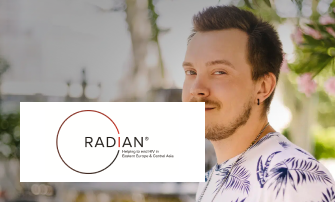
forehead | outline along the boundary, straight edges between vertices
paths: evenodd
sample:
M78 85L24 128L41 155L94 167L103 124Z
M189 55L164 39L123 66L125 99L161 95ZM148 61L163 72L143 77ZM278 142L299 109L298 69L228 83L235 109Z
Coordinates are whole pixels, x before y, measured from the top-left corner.
M224 59L229 61L235 66L239 66L247 63L247 49L248 35L244 32L238 29L225 29L225 30L202 32L197 32L190 41L188 45L185 57L185 61L189 62L204 63L208 61L213 60Z

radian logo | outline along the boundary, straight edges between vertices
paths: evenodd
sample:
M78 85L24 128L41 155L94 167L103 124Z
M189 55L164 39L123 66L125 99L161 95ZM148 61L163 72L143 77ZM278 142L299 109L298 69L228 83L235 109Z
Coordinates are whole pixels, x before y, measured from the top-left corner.
M136 137L134 137L134 139L133 144L131 142L129 138L130 137L126 137L121 146L121 142L120 137L118 137L118 147L123 147L128 146L132 147L132 144L135 148L137 146L136 143L142 147L143 147L143 138L142 136L140 140ZM98 137L95 144L93 144L94 146L95 147L100 146L105 147L106 144L106 147L114 147L116 143L116 139L115 141L114 137L108 137L107 136L106 141L105 145L101 137ZM85 137L85 147L92 147L93 139L93 137Z
M119 154L119 149L125 148L144 147L144 140L148 140L148 137L125 137L121 135L118 128L112 119L105 114L101 112L93 110L83 110L74 113L69 116L63 121L58 130L56 141L56 145L58 154L63 163L69 168L74 171L83 174L95 174L103 171L110 167L116 160Z

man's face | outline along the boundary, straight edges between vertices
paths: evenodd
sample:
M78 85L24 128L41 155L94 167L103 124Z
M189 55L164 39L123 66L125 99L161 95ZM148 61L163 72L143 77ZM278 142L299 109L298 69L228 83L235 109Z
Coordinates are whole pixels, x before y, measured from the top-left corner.
M182 98L182 102L205 102L206 138L210 140L220 140L228 137L234 133L236 129L245 124L249 118L252 108L256 102L254 84L251 78L251 67L247 59L247 45L248 37L246 33L237 29L228 29L225 30L196 33L189 43L187 49L183 65L185 73L185 79L183 87Z

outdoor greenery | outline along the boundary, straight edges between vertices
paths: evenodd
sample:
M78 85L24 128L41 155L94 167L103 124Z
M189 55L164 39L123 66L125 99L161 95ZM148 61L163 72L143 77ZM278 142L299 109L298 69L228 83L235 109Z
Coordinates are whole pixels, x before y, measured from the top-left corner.
M327 13L320 14L316 8L319 0L312 0L312 15L308 18L302 16L301 12L303 0L292 0L297 6L299 10L298 15L295 19L286 19L279 16L275 11L273 1L267 0L241 0L238 5L245 9L249 10L260 16L265 20L269 21L275 24L283 23L287 20L296 22L296 31L292 37L296 47L295 58L295 62L287 64L288 72L286 75L288 79L297 89L297 97L301 100L313 94L317 95L318 99L318 104L317 108L318 112L317 121L320 126L318 130L313 132L315 139L315 148L314 150L316 158L335 158L335 84L329 84L330 87L325 87L325 83L335 82L335 66L334 62L335 52L335 2L331 2ZM8 158L19 158L19 139L20 135L19 128L19 114L5 114L1 113L1 96L0 99L0 156ZM159 51L159 62L161 77L164 78L164 68L159 41L159 34L167 32L169 29L160 29L156 22L159 16L155 9L155 5L158 1L152 0L148 0L148 17L150 20L152 34L150 40L156 43ZM9 68L9 64L5 60L0 58L0 86L1 84L1 75ZM125 0L119 9L110 9L113 11L125 10L127 4ZM293 135L286 129L283 133L289 137ZM298 82L303 79L305 82Z
M19 150L20 140L20 132L19 127L20 117L19 113L7 114L2 113L1 104L1 90L0 92L0 158L19 158L20 154ZM2 76L10 66L6 60L0 57L0 86L2 79L1 81Z
M287 19L279 17L273 10L274 8L269 0L245 0L238 3L244 8L251 11L266 20L276 24L284 23L287 20L296 24L296 31L292 34L292 39L295 45L295 61L289 65L285 59L282 69L284 74L296 89L295 99L299 102L302 102L312 95L317 96L318 100L317 111L317 122L319 125L318 129L313 131L315 145L314 150L314 154L317 159L324 158L335 158L335 66L334 62L335 52L335 1L330 2L328 12L322 13L318 12L317 7L321 0L311 0L311 5L312 13L308 19L302 15L303 0L291 0L297 5L298 11L296 19ZM292 136L288 128L282 133L289 138Z
M315 145L314 148L314 154L317 159L324 158L335 158L335 89L335 66L334 62L335 50L335 24L334 1L329 8L329 12L323 15L316 13L313 14L307 23L301 23L297 25L297 29L293 37L296 47L296 59L294 63L288 65L291 71L291 81L295 83L300 92L304 92L306 96L315 93L318 98L317 112L318 111L317 121L320 125L319 129L313 132Z
M334 158L335 156L335 127L324 128L320 127L322 128L318 128L314 133L315 141L314 155L316 159L327 158Z
M19 158L20 156L19 148L20 144L20 129L19 125L20 121L20 116L17 112L17 114L0 114L0 157L9 158Z

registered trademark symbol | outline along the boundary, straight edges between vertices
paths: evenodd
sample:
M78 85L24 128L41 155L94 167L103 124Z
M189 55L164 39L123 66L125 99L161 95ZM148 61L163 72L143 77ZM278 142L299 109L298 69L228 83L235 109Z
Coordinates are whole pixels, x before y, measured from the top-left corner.
M149 139L149 137L145 137L145 140L148 141Z

